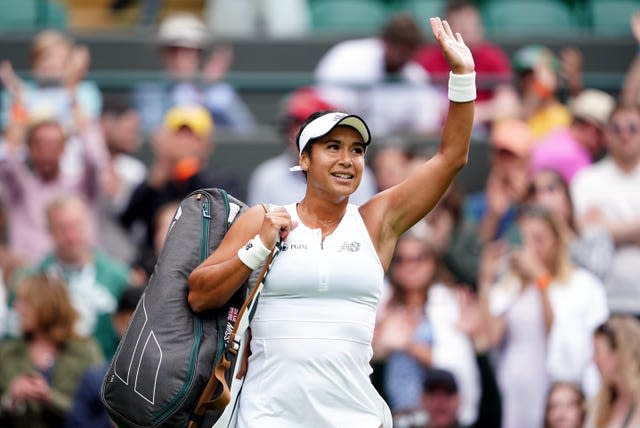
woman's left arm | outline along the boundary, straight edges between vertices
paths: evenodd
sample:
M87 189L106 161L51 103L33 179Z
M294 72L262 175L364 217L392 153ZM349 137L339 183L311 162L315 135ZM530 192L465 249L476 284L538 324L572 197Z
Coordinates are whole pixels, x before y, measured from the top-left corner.
M364 205L360 210L383 263L387 266L397 238L426 215L436 205L459 171L467 163L474 114L475 84L474 62L470 51L459 33L454 34L448 23L432 17L430 21L434 35L451 68L449 87L450 106L442 134L439 149L433 157L413 171L409 177L401 183L377 195Z

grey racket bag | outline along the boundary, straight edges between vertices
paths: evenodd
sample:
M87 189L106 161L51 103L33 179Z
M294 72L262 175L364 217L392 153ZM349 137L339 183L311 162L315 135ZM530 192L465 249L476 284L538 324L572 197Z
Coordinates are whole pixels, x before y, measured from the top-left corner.
M188 276L219 244L235 219L247 206L221 189L200 189L187 196L181 203L175 214L157 263L125 333L107 370L101 389L101 398L112 420L120 427L186 427L193 418L193 411L227 345L237 315L245 300L247 284L243 285L224 307L201 314L193 313L187 303ZM204 426L216 422L223 410L212 410L197 416L197 424Z

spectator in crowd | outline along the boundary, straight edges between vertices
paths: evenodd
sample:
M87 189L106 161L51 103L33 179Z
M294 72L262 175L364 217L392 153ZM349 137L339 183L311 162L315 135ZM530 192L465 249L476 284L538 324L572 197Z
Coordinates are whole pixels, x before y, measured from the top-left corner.
M298 200L304 196L306 184L304 175L288 170L298 162L298 150L296 146L296 138L303 122L313 113L317 111L332 110L333 106L322 98L314 88L304 87L298 89L286 97L277 118L279 131L285 141L286 149L279 155L273 158L265 160L256 167L250 176L247 191L247 203L251 206L261 203L267 203L277 205L282 205L293 199ZM374 177L371 170L367 167L359 187L352 197L355 204L362 204L374 195L375 189Z
M78 316L72 304L65 284L60 278L40 274L23 278L16 286L16 309L20 319L21 333L19 338L8 340L0 344L0 393L1 397L0 426L43 428L61 427L65 416L69 409L81 375L87 368L100 364L103 360L99 348L92 339L80 339L74 332L74 323Z
M583 428L586 416L585 401L585 397L581 387L573 383L563 382L554 382L550 388L547 397L544 428Z
M499 380L505 399L505 423L519 424L515 421L527 415L532 418L542 416L535 413L543 408L534 407L543 401L547 385L545 380L576 382L593 394L597 388L597 379L595 367L591 366L592 334L596 327L609 316L603 286L594 276L585 270L574 267L570 260L567 244L553 215L543 207L534 205L523 205L518 216L518 228L521 244L513 241L509 256L510 268L490 291L493 314L505 313L505 317L493 317L493 343L503 345L498 365ZM529 357L526 363L519 359L518 364L528 364L531 369L539 369L535 379L522 376L514 365L516 356L510 352L528 353ZM530 328L529 343L523 343L524 327ZM529 386L528 400L523 401L522 388ZM528 402L527 410L521 407L523 402ZM528 295L527 306L522 305Z
M530 129L525 122L517 119L503 119L493 124L489 141L490 147L489 171L484 191L467 196L464 209L466 219L473 225L478 226L478 233L482 242L488 242L503 237L515 220L515 208L525 198L528 187L527 169L531 150L534 140Z
M166 79L162 82L154 81L144 82L135 86L133 92L134 107L141 115L143 130L148 133L153 132L162 123L165 113L173 107L188 104L198 104L204 106L212 116L217 126L235 133L249 133L255 128L255 121L251 112L238 95L233 86L223 80L233 60L233 51L229 45L220 45L214 48L211 57L205 61L205 51L209 43L209 32L201 19L193 14L184 12L170 15L163 20L159 27L157 36Z
M127 97L112 95L105 97L104 107L100 119L101 127L110 161L106 168L103 188L109 214L116 216L120 214L126 207L133 191L146 177L147 168L143 162L139 159L138 154L142 141L142 135L140 127L140 116L129 103Z
M569 127L553 131L536 144L532 151L530 167L534 172L543 168L549 168L560 172L565 180L570 183L575 173L600 158L604 150L604 128L615 105L615 99L606 92L594 89L586 89L577 96L569 101L569 107L572 114L572 120Z
M483 321L481 304L476 294L468 288L461 288L458 294L458 302L460 306L460 317L458 321L458 329L464 333L473 344L474 366L479 375L479 398L474 410L474 416L469 423L463 423L461 416L463 399L459 384L459 377L452 371L441 368L433 368L427 371L422 393L422 406L419 411L408 414L399 414L394 417L394 426L401 428L494 428L501 427L502 413L502 401L492 364L489 358L488 338L486 329L486 325ZM426 417L420 417L424 411Z
M29 54L31 73L34 81L24 82L16 76L9 61L4 61L0 66L0 78L6 89L2 95L2 109L0 113L3 129L15 122L22 123L30 117L46 115L53 116L70 133L79 126L75 105L79 107L88 120L97 120L102 107L102 96L95 82L84 80L90 64L90 54L87 47L74 42L68 35L50 29L39 32L33 39Z
M481 428L493 428L501 426L501 397L495 374L486 349L481 345L477 345L475 357L476 368L479 375L480 395L474 414L477 415L471 423L462 423L460 418L461 410L461 398L460 389L454 373L445 369L432 369L427 372L426 379L424 383L422 398L423 407L426 411L429 418L425 428L452 428L456 427ZM475 343L480 343L475 339L484 340L478 338L485 334L479 330L466 332ZM479 324L476 320L466 325ZM464 316L469 317L468 312Z
M211 175L207 170L209 160L214 148L213 138L214 132L214 124L208 111L201 106L195 105L175 107L168 111L160 128L154 135L153 143L153 157L146 180L135 189L126 208L119 219L127 230L132 230L137 243L144 247L153 249L153 221L159 208L166 203L186 197L191 191L207 187L220 187L235 195L239 193L233 179Z
M578 268L571 262L566 239L556 219L549 210L540 206L526 205L522 209L518 222L525 246L530 245L532 251L516 263L523 262L531 270L538 286L544 288L547 281L546 290L553 315L553 320L547 343L547 372L551 381L567 381L579 384L588 396L593 395L598 387L598 380L595 368L591 363L592 346L592 334L598 326L608 318L609 314L603 285L594 275L582 268Z
M375 359L384 363L383 391L392 412L402 411L418 408L420 404L421 388L425 378L426 371L432 361L432 330L425 313L425 308L429 286L436 280L439 261L424 237L414 229L410 229L397 243L388 276L390 288L387 300L380 306L372 345Z
M112 423L100 398L100 390L108 365L106 364L101 366L89 368L81 377L73 399L71 408L65 420L64 428L114 428ZM119 299L117 309L113 316L112 321L115 330L121 339L126 329L139 300L143 293L143 288L131 286L124 290Z
M476 71L478 88L475 114L474 119L476 123L487 125L496 118L504 117L513 106L517 107L519 102L518 96L513 85L513 77L509 57L500 47L486 40L482 18L477 6L469 0L456 0L447 2L443 14L451 26L461 33L472 52L476 66ZM433 82L445 86L449 75L449 67L436 44L428 44L421 47L416 53L415 60L427 70Z
M573 204L568 184L560 173L552 169L542 169L532 174L529 191L528 200L545 207L553 215L563 237L568 243L570 255L574 264L589 271L598 277L601 282L605 280L610 268L615 248L611 236L605 228L597 224L578 225L575 218Z
M432 367L449 371L456 379L458 400L455 418L464 424L471 424L478 415L478 404L480 397L480 383L478 370L475 360L474 350L472 341L468 334L460 328L461 322L466 314L461 313L465 308L460 305L459 296L465 286L447 283L443 281L437 281L430 287L426 307L427 317L432 327L433 336L432 345Z
M372 132L380 137L384 137L400 133L409 133L423 135L436 134L440 131L446 106L446 100L443 93L435 89L430 83L428 74L421 66L412 60L418 47L422 44L423 36L420 27L409 14L399 13L391 17L377 37L343 41L332 47L320 60L314 72L314 76L323 97L342 110L361 115L370 125Z
M142 142L139 115L127 101L127 97L111 95L105 97L104 107L100 119L100 123L109 155L108 161L102 172L101 193L99 214L100 218L99 225L100 247L112 256L129 265L137 256L137 249L133 242L119 222L118 218L127 206L133 192L146 178L147 166L136 156Z
M146 286L150 277L154 270L156 263L164 245L165 238L175 214L179 206L181 201L175 200L166 203L159 207L153 221L153 248L143 248L137 259L133 264L133 272L132 283L138 286Z
M569 127L571 120L571 114L568 108L557 99L559 61L556 55L548 48L538 45L526 45L515 52L512 58L512 64L516 73L521 101L521 116L531 128L532 134L536 140L542 138L555 129Z
M594 336L594 358L602 379L602 385L598 394L590 404L587 417L586 428L631 428L640 426L640 360L640 323L637 319L626 316L614 316L597 329Z
M128 284L129 276L128 268L93 247L88 239L88 217L87 206L80 197L73 195L63 195L53 200L47 207L46 212L49 230L54 245L53 252L47 256L35 267L36 271L63 277L67 283L72 302L80 316L75 330L82 336L93 336L100 346L106 359L111 358L118 343L118 338L113 329L111 319L119 297Z
M484 398L478 408L479 419L471 424L461 424L458 419L460 403L460 398L458 385L453 373L444 369L433 369L428 372L424 385L422 399L423 406L428 416L428 421L424 428L454 428L458 427L481 428L500 427L500 398L498 389L491 366L486 355L478 358L478 363L483 381L487 382L486 387L482 392Z
M386 141L380 143L377 147L372 148L371 163L375 178L377 190L382 191L394 186L404 180L410 172L411 168L412 154L410 149L406 146L400 137L391 137Z
M595 224L605 228L613 238L616 249L609 273L605 282L609 306L613 312L640 314L640 288L637 279L640 275L640 264L636 261L640 260L640 110L634 106L619 106L612 112L605 131L607 155L596 163L579 171L572 182L571 189L577 220L579 226Z
M538 428L543 424L545 394L548 386L546 364L546 346L547 338L552 326L553 316L547 287L539 287L536 281L539 270L545 270L530 241L533 223L523 224L522 236L527 237L524 246L515 240L507 246L503 240L487 244L481 257L478 281L478 290L488 323L489 340L490 346L497 348L495 361L497 377L503 399L503 428Z
M463 214L464 194L459 181L455 181L450 188L446 191L438 205L428 214L425 220L429 235L429 239L443 259L446 275L451 283L475 286L477 281L478 263L482 248L482 244L476 227L465 220Z
M9 248L18 256L31 263L35 263L51 250L51 240L47 232L45 209L48 203L60 194L78 194L82 196L90 208L88 215L90 243L97 243L96 221L100 171L105 159L105 153L101 138L92 129L81 135L83 147L83 166L80 174L74 174L62 167L62 159L67 139L61 123L52 118L35 119L26 132L26 142L21 140L7 140L4 152L0 157L0 184L3 188L2 195L4 205L12 207L7 211L9 230Z

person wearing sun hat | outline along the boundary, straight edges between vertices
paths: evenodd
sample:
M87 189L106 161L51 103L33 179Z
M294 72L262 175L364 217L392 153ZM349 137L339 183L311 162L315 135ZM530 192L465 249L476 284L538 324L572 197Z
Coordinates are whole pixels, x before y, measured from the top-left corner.
M451 66L449 85L449 109L437 153L412 171L406 180L376 195L360 206L350 203L350 198L362 180L367 148L373 140L367 124L359 116L344 112L324 111L314 113L303 123L297 137L298 158L297 167L306 180L305 195L282 206L255 205L240 215L216 250L190 274L187 302L197 313L221 306L267 258L278 241L280 250L270 269L251 324L251 354L238 403L237 426L241 428L253 426L291 428L303 426L392 427L391 411L371 382L372 339L377 307L381 297L385 272L391 261L396 243L400 236L434 208L461 168L466 164L470 143L476 93L473 57L459 33L454 34L446 21L431 17L433 32Z
M301 199L305 194L306 183L302 174L289 172L289 168L297 163L299 154L296 144L296 137L303 122L314 112L331 110L336 108L321 97L317 90L311 87L301 87L290 94L285 98L278 113L277 124L281 135L286 141L287 148L277 156L266 160L258 165L251 174L247 189L247 204L252 205L260 203L269 203L277 205L282 205L292 200ZM376 187L373 172L367 167L364 172L363 179L355 193L351 196L351 201L356 204L364 203L375 194Z
M569 107L573 117L569 128L557 130L538 142L533 150L530 163L531 174L546 168L556 170L570 184L573 178L578 171L591 164L602 155L605 150L604 132L608 118L615 106L615 97L603 91L594 89L585 89L576 97L569 100Z
M225 76L233 62L233 50L230 44L214 42L205 24L199 16L189 12L176 12L166 16L159 24L155 41L159 58L162 63L163 78L136 83L133 87L132 98L134 107L140 114L143 131L150 134L162 123L164 116L169 109L177 105L188 104L199 104L205 107L216 122L217 126L232 133L247 133L252 131L256 125L253 115L232 85L225 81Z

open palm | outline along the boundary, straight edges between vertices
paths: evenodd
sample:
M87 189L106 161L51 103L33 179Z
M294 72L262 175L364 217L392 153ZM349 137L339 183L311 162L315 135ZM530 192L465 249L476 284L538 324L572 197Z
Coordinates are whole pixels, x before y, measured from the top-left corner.
M430 22L435 39L439 42L440 48L448 63L453 73L458 74L466 74L474 71L474 61L470 50L464 42L459 32L454 34L447 21L443 21L438 17L430 18Z

